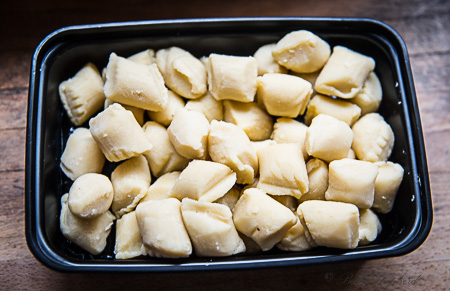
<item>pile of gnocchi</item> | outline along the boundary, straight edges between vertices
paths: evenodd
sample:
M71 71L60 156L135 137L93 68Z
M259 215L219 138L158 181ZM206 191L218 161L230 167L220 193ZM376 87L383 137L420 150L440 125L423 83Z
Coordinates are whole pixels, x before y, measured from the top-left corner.
M237 56L212 53L199 59L180 47L141 51L127 58L111 53L106 67L101 71L89 62L72 77L59 85L59 93L64 109L76 129L70 134L61 157L60 167L66 176L73 181L69 191L61 197L60 229L66 238L95 256L104 251L112 227L116 227L114 253L116 259L128 259L143 256L170 258L184 258L192 256L215 257L264 252L276 248L286 251L305 251L319 246L343 249L351 249L374 242L382 229L378 214L390 212L403 177L402 165L389 161L394 143L394 134L390 126L377 111L382 99L382 87L374 71L375 62L372 58L342 46L331 47L326 41L310 31L298 30L287 34L277 42L262 46L251 56ZM106 161L115 166L109 176L103 173Z

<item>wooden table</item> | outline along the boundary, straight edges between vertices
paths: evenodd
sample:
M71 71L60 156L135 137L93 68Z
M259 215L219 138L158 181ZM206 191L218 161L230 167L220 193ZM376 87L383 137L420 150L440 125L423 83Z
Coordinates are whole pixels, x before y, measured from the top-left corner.
M450 153L448 144L450 140L450 27L450 0L415 1L401 0L393 1L373 0L363 1L351 0L335 1L331 0L281 1L260 0L196 1L149 1L129 0L122 4L115 0L105 1L42 1L4 1L0 3L0 165L0 290L101 290L121 289L172 290L188 289L197 290L273 290L305 288L324 289L336 288L351 289L385 289L450 290L450 210L450 197L448 193L450 186ZM26 116L30 62L34 49L45 36L54 30L68 25L138 20L210 17L225 17L230 16L317 16L368 17L384 21L398 31L405 41L409 50L425 137L434 207L434 222L432 230L426 242L415 251L406 256L353 263L323 265L306 268L302 267L207 273L149 274L77 274L59 273L42 266L28 250L24 233L24 165Z

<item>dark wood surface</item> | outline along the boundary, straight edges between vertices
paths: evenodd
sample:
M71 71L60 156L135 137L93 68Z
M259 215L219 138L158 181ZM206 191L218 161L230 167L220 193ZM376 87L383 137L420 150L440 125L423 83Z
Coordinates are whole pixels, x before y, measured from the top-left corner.
M147 1L132 0L126 1L48 1L2 1L0 3L0 245L0 290L110 290L114 289L131 290L285 290L304 288L314 290L326 289L377 290L387 289L418 290L450 290L450 194L450 150L450 52L450 0L396 0L392 1L376 0L362 1L358 0L328 1L313 0L299 1L246 0L210 1L185 0ZM243 16L315 16L368 17L384 21L398 31L405 41L409 51L419 104L427 152L434 211L434 221L432 231L423 245L412 253L399 257L351 263L257 270L198 273L156 274L82 274L60 273L49 269L38 262L28 249L25 238L24 187L26 116L30 62L35 48L44 37L56 29L70 25L139 20L214 17L238 17Z

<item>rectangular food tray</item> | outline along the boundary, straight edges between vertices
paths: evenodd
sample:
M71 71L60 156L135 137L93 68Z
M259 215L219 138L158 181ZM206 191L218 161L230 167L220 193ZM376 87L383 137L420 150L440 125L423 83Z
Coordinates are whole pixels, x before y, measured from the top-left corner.
M62 271L140 271L145 272L203 270L218 270L302 265L372 259L404 255L417 249L428 236L432 223L432 207L427 164L421 125L407 49L402 39L393 29L381 22L370 19L338 18L290 18L233 18L211 19L166 20L74 26L60 29L46 37L38 46L32 60L29 91L26 148L26 237L30 250L45 266ZM383 99L379 112L391 126L395 135L395 144L390 160L403 166L405 173L393 209L389 214L379 216L384 228L376 241L369 245L350 250L340 250L321 247L302 252L285 252L274 249L258 255L243 254L224 258L202 258L193 256L185 259L163 259L148 257L125 260L114 260L114 228L111 233L105 251L97 256L90 255L65 239L59 228L60 198L70 188L70 182L61 171L59 166L64 144L73 128L65 114L58 95L58 84L72 76L87 62L92 62L100 69L106 66L110 52L125 56L150 48L155 50L172 46L178 46L200 57L215 53L246 56L251 55L262 45L275 42L290 31L305 29L319 35L332 46L341 45L374 58L376 62L375 70L383 87Z

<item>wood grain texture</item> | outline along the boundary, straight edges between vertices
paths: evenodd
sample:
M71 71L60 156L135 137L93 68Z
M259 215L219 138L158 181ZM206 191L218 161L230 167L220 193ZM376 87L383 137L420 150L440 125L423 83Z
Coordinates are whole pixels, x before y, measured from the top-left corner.
M450 188L450 153L448 145L450 141L450 35L450 0L396 0L392 1L374 0L363 1L355 0L334 1L330 0L282 1L258 0L241 1L235 0L222 1L176 0L157 1L129 0L125 3L117 0L103 1L54 1L48 0L28 1L0 1L0 35L2 42L0 51L0 290L114 290L118 289L141 290L297 290L301 288L319 290L340 289L347 290L425 290L449 290L450 282L450 211L450 196L448 192ZM434 220L432 231L423 245L412 253L399 257L340 264L330 264L318 266L206 273L150 274L78 274L58 273L43 266L35 259L28 249L24 235L24 187L26 115L30 62L36 47L43 38L56 29L71 25L138 20L212 17L239 17L244 16L313 16L368 17L384 21L398 31L405 41L410 55L425 139L433 198Z

